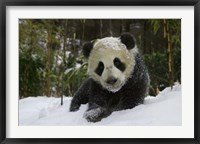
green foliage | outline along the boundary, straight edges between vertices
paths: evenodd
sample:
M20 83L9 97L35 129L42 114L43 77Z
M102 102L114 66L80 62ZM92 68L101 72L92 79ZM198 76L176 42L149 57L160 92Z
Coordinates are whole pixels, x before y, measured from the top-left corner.
M64 83L65 91L65 95L69 96L73 96L77 90L83 82L87 77L87 63L83 63L79 68L75 68L75 67L72 68L67 70L64 74Z
M153 19L155 20L150 19L150 20L147 21L152 25L152 28L155 35L158 31L160 29L162 20L160 19Z
M181 83L181 49L180 48L176 48L175 50L174 48L173 58L174 56L174 68L175 70L174 69L175 73L175 81L177 81Z
M146 56L146 63L148 63L148 66L150 70L151 81L151 85L155 88L160 88L158 89L162 90L161 86L164 87L171 85L176 81L178 80L180 83L181 79L181 20L179 19L152 19L148 20L148 22L152 26L152 30L155 36L161 37L164 39L157 38L155 39L159 41L151 41L154 47L161 46L161 48L160 48ZM160 50L163 46L164 50L165 51L160 51ZM171 69L170 73L169 69ZM161 42L164 41L164 43Z
M20 97L34 96L41 95L42 93L42 89L44 86L43 70L45 67L45 58L46 60L45 54L45 50L41 48L41 47L38 43L39 39L39 35L38 25L36 25L30 20L20 20L19 33L20 38L19 41L19 86L20 84L19 91ZM37 82L40 81L40 83Z
M19 63L19 75L20 73L19 80L19 86L20 84L19 91L21 93L19 93L21 97L31 96L35 96L43 94L42 93L42 88L44 87L44 83L43 70L45 68L44 61L39 57L35 55L30 56L28 53L21 54L20 52Z
M173 47L178 48L180 48L181 42L181 21L179 18L178 20L172 19L173 20L169 20L169 23L172 35L171 34L172 38Z
M168 72L168 60L167 55L166 53L162 53L156 52L158 53L149 54L145 54L144 56L144 60L148 68L149 74L150 74L151 84L154 88L158 87L160 91L161 90L164 88L169 86L169 80L168 82L169 77ZM177 81L181 82L181 50L180 48L176 48L175 50L174 48L174 61L175 77L175 81Z
M168 75L167 60L167 56L166 54L158 53L154 53L152 54L148 54L144 55L144 60L148 68L150 76L151 81L151 85L155 88L158 87L160 88L164 86L165 87L169 86L168 79Z

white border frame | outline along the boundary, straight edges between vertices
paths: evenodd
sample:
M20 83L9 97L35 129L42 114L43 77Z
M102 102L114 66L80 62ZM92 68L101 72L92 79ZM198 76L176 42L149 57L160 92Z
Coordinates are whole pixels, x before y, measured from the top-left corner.
M19 6L8 6L6 9L6 67L7 74L6 79L6 94L7 92L6 101L6 137L9 138L194 138L194 6L162 6L156 7L152 6L135 6L123 7L113 6L100 7L92 6L94 7L65 6L61 7L25 6L27 7ZM182 65L182 121L182 126L18 126L18 95L19 91L18 78L18 43L19 39L18 32L18 18L92 18L163 18L181 18L182 24L181 31Z

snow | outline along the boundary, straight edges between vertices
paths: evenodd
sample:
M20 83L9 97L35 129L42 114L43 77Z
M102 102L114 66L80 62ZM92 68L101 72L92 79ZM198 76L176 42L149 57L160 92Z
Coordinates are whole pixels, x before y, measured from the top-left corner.
M19 100L19 125L39 125L56 126L67 125L65 126L77 125L81 126L82 125L112 125L117 126L121 125L134 126L180 126L182 123L182 111L181 106L182 108L181 102L182 104L181 95L181 85L176 84L171 91L171 88L167 88L161 92L160 92L158 96L156 97L147 96L144 103L132 109L125 110L113 112L109 117L103 119L99 122L93 123L89 122L84 118L85 112L87 108L87 104L81 106L79 111L75 112L69 112L69 108L71 99L71 97L64 97L64 103L62 107L60 104L60 98L40 96L36 97L30 97Z
M75 64L75 69L79 69L82 65L78 63Z
M57 56L57 65L61 65L63 61L62 57L58 55Z
M121 43L120 39L112 37L105 37L107 38L103 38L97 41L94 47L97 47L95 46L99 47L97 45L102 44L104 45L102 46L105 46L114 50L117 50L126 49L126 46L122 43Z

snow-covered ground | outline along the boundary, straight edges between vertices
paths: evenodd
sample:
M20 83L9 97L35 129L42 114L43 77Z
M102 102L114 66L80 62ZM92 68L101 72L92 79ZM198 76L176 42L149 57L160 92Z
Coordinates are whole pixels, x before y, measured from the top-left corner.
M146 97L144 104L138 106L132 109L125 110L114 112L108 117L101 120L100 122L94 123L87 122L83 117L84 113L87 109L87 105L82 105L79 111L75 112L69 112L69 109L71 98L67 97L64 97L64 104L62 107L60 104L60 98L36 97L30 97L19 100L19 125L46 125L50 126L69 125L80 125L78 126L85 125L112 125L119 126L117 125L147 126L145 125L152 126L180 126L182 122L182 111L181 106L182 108L181 102L182 104L181 95L181 85L175 85L173 89L167 88L161 92L157 97L152 97L150 96Z

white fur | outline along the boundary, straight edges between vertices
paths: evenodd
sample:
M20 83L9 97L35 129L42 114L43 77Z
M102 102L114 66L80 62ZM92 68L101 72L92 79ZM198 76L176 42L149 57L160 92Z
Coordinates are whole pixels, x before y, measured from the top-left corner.
M99 83L106 89L113 92L116 92L121 89L121 87L125 84L127 80L131 75L133 71L135 64L135 57L138 52L137 48L136 47L130 50L127 49L125 45L121 42L119 38L118 38L109 37L98 40L94 45L94 47L91 52L90 55L88 63L88 72L89 76ZM126 68L124 72L120 71L119 69L115 67L113 61L117 56L126 66ZM96 68L98 65L99 61L102 61L104 64L104 70L101 76L97 75L95 72ZM109 77L112 77L117 78L117 82L113 85L110 85L106 83L106 82Z

